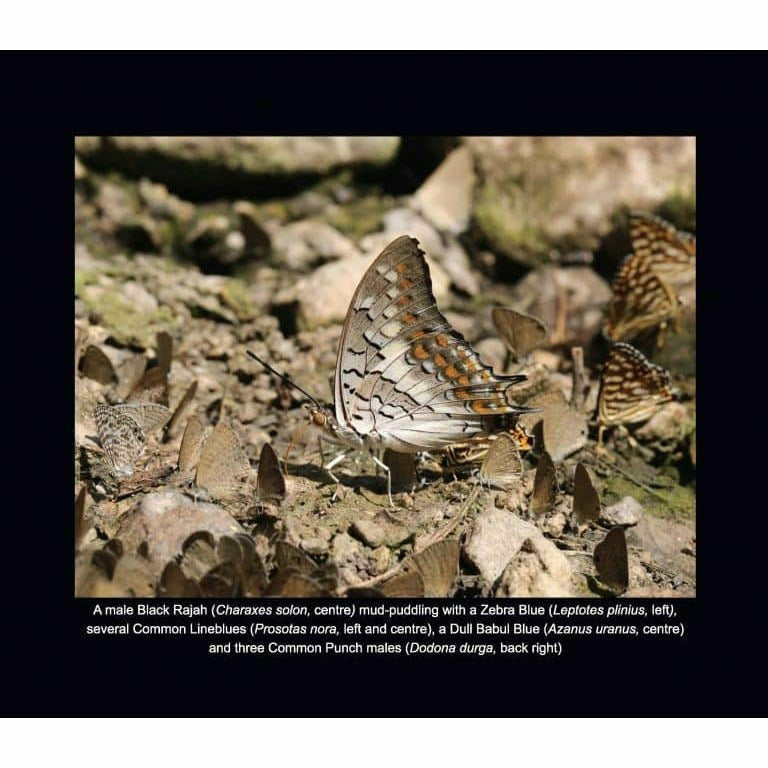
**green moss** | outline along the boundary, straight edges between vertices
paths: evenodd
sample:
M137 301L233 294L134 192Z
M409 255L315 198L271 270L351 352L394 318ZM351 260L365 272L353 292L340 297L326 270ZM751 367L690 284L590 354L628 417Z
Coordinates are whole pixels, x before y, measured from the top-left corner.
M653 487L653 493L618 473L612 473L606 478L601 500L604 506L608 506L617 502L625 496L630 496L636 499L643 507L645 513L661 518L684 519L692 519L695 515L695 505L696 501L695 492L690 488L676 484L671 477L658 477L657 482L662 483L661 487Z
M696 203L695 198L691 194L681 191L676 191L665 200L657 209L657 214L671 223L677 228L689 232L695 233L696 229Z
M503 185L496 181L488 181L479 191L475 201L473 213L475 225L495 250L518 262L530 266L536 266L548 260L549 247L540 229L529 223L517 208L523 190L510 182Z
M237 314L239 319L243 321L251 319L258 313L248 294L248 290L246 285L243 281L236 278L231 278L224 283L221 289L220 296L223 302Z
M89 311L98 317L100 322L118 342L128 345L137 345L143 347L151 346L158 331L167 330L174 327L177 321L169 307L163 306L152 312L139 312L117 292L108 288L101 291L85 291L81 296Z
M379 197L371 196L358 199L346 205L338 207L328 218L328 223L335 228L352 239L358 239L381 229L382 223L382 217L389 206Z

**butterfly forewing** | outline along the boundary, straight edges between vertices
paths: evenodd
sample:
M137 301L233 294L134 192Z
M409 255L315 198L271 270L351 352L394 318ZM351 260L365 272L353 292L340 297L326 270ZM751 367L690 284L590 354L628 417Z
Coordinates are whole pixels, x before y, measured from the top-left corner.
M204 443L198 460L195 481L197 485L216 495L227 495L235 492L249 469L249 463L243 452L238 438L232 427L220 420Z
M514 440L508 433L502 433L492 442L481 465L479 476L480 482L503 489L509 489L518 483L523 470L522 460Z
M205 429L200 419L196 416L192 416L188 421L180 445L178 462L179 470L183 472L189 471L197 466L205 439Z
M147 402L148 403L126 403L113 406L113 410L130 417L139 425L145 435L157 429L165 424L171 416L170 410L166 407L159 404Z
M80 366L83 375L100 383L106 385L111 384L117 380L117 374L108 356L98 347L94 345L90 345L86 349L81 361Z
M624 529L620 526L611 529L602 541L596 545L593 555L595 566L600 580L620 594L627 589L629 582L628 555Z
M645 356L632 346L624 343L614 343L611 348L601 379L601 386L598 401L598 420L602 426L643 421L652 415L660 404L675 399L670 384L670 375L666 370L657 365L650 363Z
M645 260L656 274L672 285L681 285L695 278L696 262L696 238L689 233L680 231L656 215L640 212L633 212L629 219L629 229L633 252Z
M531 513L537 516L548 512L554 504L557 490L557 477L553 461L547 452L543 452L539 458L534 480L532 496L530 506Z
M459 565L459 542L454 539L447 539L438 542L411 556L408 563L404 567L406 573L414 571L418 572L423 582L425 597L448 597L452 591Z
M335 375L335 405L337 422L357 436L400 452L411 453L419 450L438 449L482 431L487 417L525 411L512 401L508 391L512 384L525 380L523 376L498 377L480 359L461 335L452 328L437 308L426 261L415 239L405 236L395 239L377 258L360 281L349 308L341 337Z
M612 286L612 298L606 309L605 324L605 331L608 338L615 341L634 336L646 329L660 325L679 314L679 301L673 290L652 268L650 264L637 254L632 254L624 262Z
M548 336L547 326L538 318L507 308L495 308L492 312L492 319L501 337L518 358L525 356L545 342Z
M286 494L286 486L285 479L282 473L277 456L269 443L265 443L260 454L257 476L257 491L261 500L270 501L278 501L284 499Z
M600 511L600 502L599 497L586 468L580 461L576 466L574 481L574 499L573 506L574 512L578 520L583 523L597 521Z
M386 597L423 597L425 593L425 589L424 582L419 572L415 570L409 573L399 574L390 579L381 586L381 593Z
M107 461L110 473L116 476L128 476L133 474L135 462L143 455L145 448L145 440L143 432L138 423L130 416L121 412L114 407L101 404L94 409L94 417L96 424L98 436Z

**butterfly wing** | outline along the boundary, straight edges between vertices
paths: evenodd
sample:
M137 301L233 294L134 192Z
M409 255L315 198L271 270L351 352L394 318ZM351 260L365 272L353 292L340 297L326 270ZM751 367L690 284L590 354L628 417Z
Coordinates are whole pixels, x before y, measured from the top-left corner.
M342 332L335 376L335 405L337 422L351 428L361 437L369 435L393 450L404 452L441 448L485 429L488 418L527 410L513 403L508 390L513 384L525 380L525 376L498 377L483 363L461 334L454 330L437 308L427 263L416 239L402 236L393 241L375 260L362 279L351 302Z
M135 462L145 451L145 439L141 427L134 419L115 408L107 405L101 404L94 409L94 418L96 423L98 436L108 462L111 474L118 476L128 476L133 474Z
M612 286L612 298L606 309L605 330L607 337L614 341L633 336L645 329L659 325L668 319L676 316L679 310L679 302L676 295L667 284L653 269L651 264L640 254L634 253L625 260L616 277Z
M632 212L629 219L629 228L633 251L639 258L643 259L657 275L672 285L681 285L695 278L696 258L696 238L689 233L680 231L656 215L639 212Z
M598 401L598 420L603 426L622 423L633 423L641 421L652 415L660 404L675 399L670 384L670 374L660 366L650 363L644 355L629 344L615 343L611 348L601 379L601 385Z

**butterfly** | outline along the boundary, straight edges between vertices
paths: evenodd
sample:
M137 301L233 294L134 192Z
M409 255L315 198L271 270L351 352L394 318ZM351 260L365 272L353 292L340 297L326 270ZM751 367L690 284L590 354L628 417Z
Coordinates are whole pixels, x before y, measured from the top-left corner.
M675 394L670 385L670 373L663 368L650 362L643 354L629 344L619 342L612 345L603 370L598 398L598 448L602 447L602 437L604 429L609 426L644 421L654 413L660 404L675 399Z
M443 463L444 468L455 470L470 467L481 466L485 461L490 451L499 438L505 435L510 439L518 454L533 451L534 443L534 437L518 422L515 426L503 432L481 436L465 443L458 443L448 447L444 452Z
M613 341L634 337L643 330L659 326L662 335L670 318L679 323L680 304L675 288L695 278L696 254L695 236L679 231L659 217L639 212L630 213L629 228L633 251L624 261L615 278L612 287L613 298L606 308L604 329L606 336ZM662 344L663 334L657 343Z
M678 286L689 282L695 278L696 262L696 238L692 234L678 230L669 223L657 216L641 212L631 212L629 219L630 237L634 254L644 259L659 276L669 285Z
M133 474L135 462L144 454L146 443L145 434L163 425L170 416L170 411L162 405L151 403L128 403L112 406L101 404L96 406L94 414L99 440L107 460L110 474L125 477Z
M600 510L600 503L599 496L589 475L589 473L583 463L578 462L575 469L573 511L579 523L587 523L596 521L599 516Z
M503 489L508 489L519 482L523 471L523 463L514 440L508 433L502 433L491 444L483 460L479 473L479 479L481 483Z
M416 239L403 235L390 243L372 263L355 291L343 325L334 376L334 413L311 397L310 417L313 424L323 429L329 441L354 449L388 449L402 453L438 450L487 432L498 418L528 411L513 401L511 386L527 379L525 375L497 376L438 310L432 289L428 265ZM388 472L388 495L391 503L391 479ZM276 371L248 352L272 372ZM328 471L338 457L325 466Z
M625 592L629 584L629 577L628 556L625 533L623 527L619 526L611 529L602 541L597 544L593 553L593 559L598 575L602 582L618 593Z
M278 502L286 497L286 484L277 456L269 443L264 443L260 454L257 477L257 489L260 500Z
M545 342L549 334L546 325L535 317L507 308L494 308L492 312L492 320L501 337L512 350L516 358L524 357L540 345Z

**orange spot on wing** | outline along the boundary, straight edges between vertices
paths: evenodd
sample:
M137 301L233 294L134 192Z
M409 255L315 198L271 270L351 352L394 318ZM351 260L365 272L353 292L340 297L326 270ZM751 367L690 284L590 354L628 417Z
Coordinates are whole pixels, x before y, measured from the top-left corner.
M435 338L437 345L441 347L445 347L449 345L450 341L449 337L444 334L440 333Z
M494 413L499 407L501 403L499 399L492 399L490 400L472 402L471 408L474 412L482 414Z
M451 379L455 379L459 376L459 372L454 365L449 365L444 369L444 374Z
M469 394L466 388L458 388L454 390L455 395L460 399L465 400L469 398Z
M425 336L425 332L420 330L416 330L409 332L406 336L407 341L412 341L421 338Z
M433 360L439 368L444 368L447 364L447 360L441 354L437 353L433 356Z
M405 277L400 277L397 282L398 288L402 290L409 290L413 285L412 281Z
M395 268L396 272L400 273L398 274L403 274L407 273L408 269L408 265L405 263L399 263Z
M418 318L413 314L409 312L407 312L402 315L402 322L406 324L412 324L417 322Z
M462 375L457 379L458 383L462 384L464 386L469 386L470 382L470 378L466 375Z
M407 294L400 297L396 300L396 304L401 307L408 306L411 302L411 296Z
M430 354L425 348L422 344L416 344L412 346L412 352L415 357L420 360L425 360L430 358Z

